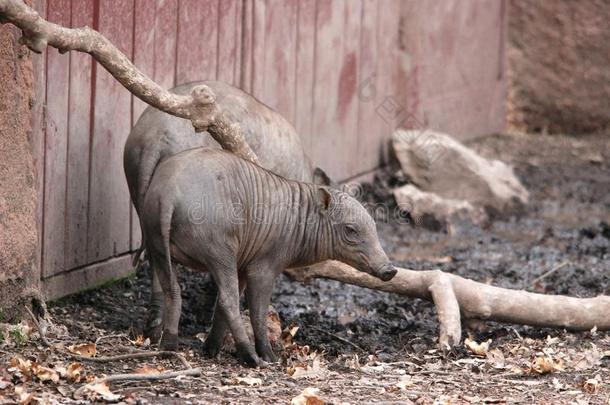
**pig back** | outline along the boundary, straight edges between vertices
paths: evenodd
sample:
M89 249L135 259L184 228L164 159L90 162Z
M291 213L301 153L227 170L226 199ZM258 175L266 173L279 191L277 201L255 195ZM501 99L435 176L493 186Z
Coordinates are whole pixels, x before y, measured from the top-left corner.
M171 156L160 163L153 177L143 202L143 217L147 222L165 215L158 210L160 206L171 210L174 227L173 233L177 235L186 232L183 242L187 244L192 235L205 233L212 239L223 239L218 237L226 231L233 235L240 234L240 240L248 240L255 244L256 236L246 237L243 232L250 232L254 235L271 231L277 220L284 226L291 221L275 217L279 214L291 215L286 204L295 202L293 196L299 187L297 182L287 180L230 153L216 148L196 148Z
M279 114L243 91L225 83L213 81L198 81L175 87L172 92L179 94L188 94L193 87L204 83L215 93L217 103L231 121L239 123L247 142L258 157L262 167L289 179L311 182L313 172L309 158L304 153L301 142L294 128ZM176 117L149 106L142 114L133 128L126 142L124 153L124 166L131 195L137 210L139 200L145 193L155 168L160 161L183 151L198 147L221 148L208 132L196 133L188 120Z

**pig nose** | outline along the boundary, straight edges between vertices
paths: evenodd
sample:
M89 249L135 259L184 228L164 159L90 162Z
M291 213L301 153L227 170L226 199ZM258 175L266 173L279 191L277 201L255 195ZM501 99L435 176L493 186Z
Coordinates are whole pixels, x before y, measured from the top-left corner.
M388 281L390 280L396 275L397 271L394 267L394 266L388 263L380 268L377 273L377 277L383 281Z

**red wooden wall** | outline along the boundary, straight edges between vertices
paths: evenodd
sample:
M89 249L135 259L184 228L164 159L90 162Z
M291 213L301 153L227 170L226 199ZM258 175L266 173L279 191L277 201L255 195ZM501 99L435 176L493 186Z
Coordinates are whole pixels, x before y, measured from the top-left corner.
M165 88L192 80L219 79L241 87L283 114L297 129L310 156L335 179L347 179L378 167L389 136L395 127L424 125L455 132L462 137L500 130L503 124L503 1L322 0L37 0L37 9L51 21L74 27L89 25L103 33L142 70ZM34 108L35 148L42 177L41 240L42 276L48 297L55 297L121 276L130 270L129 253L139 245L137 219L131 206L122 168L122 147L130 129L146 105L133 97L87 55L75 53L62 55L50 48L36 64L36 96L46 102Z

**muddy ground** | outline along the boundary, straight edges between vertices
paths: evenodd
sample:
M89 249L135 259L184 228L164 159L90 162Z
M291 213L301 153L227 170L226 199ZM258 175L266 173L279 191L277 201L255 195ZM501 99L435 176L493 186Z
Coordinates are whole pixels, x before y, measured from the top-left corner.
M181 326L181 346L191 364L204 368L202 377L159 382L112 383L110 389L129 403L287 403L309 386L317 388L320 399L333 403L385 402L390 403L610 403L610 333L595 331L572 333L566 331L489 323L477 331L464 332L477 342L492 340L488 351L478 357L463 346L448 355L435 350L438 325L432 304L319 279L305 285L282 278L277 282L273 302L285 327L296 324L295 344L310 347L286 349L283 363L256 370L244 368L227 352L214 361L200 356L198 334L209 330L213 292L205 275L184 271L180 274L183 291L183 316ZM531 194L531 203L518 215L496 220L485 229L464 223L456 224L451 234L436 233L391 220L378 223L383 246L397 265L417 269L435 268L494 285L531 291L587 297L610 293L610 136L561 137L557 136L497 135L468 143L486 157L498 158L512 164ZM50 309L56 330L65 333L48 336L54 342L68 344L98 341L97 348L101 354L119 354L136 348L126 339L137 335L147 307L148 275L143 272L134 277L94 291L85 292L53 304ZM0 361L5 362L17 353L51 366L69 362L66 356L43 349L34 338L18 347L5 343L0 352ZM162 365L166 370L179 369L180 364L166 360L130 360L108 364L83 363L86 374L98 376L131 371L138 367ZM25 389L37 396L67 404L77 384L34 381L26 382ZM400 176L387 172L379 175L366 198L389 201L383 185L401 183ZM14 399L14 386L7 385L0 398ZM307 372L290 375L298 364L308 365ZM546 359L549 373L539 375L541 359ZM17 377L4 370L4 379L18 385Z

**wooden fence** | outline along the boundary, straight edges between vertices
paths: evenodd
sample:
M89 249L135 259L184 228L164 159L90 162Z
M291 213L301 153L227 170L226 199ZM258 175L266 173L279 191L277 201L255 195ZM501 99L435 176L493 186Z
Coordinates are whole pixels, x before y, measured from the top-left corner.
M239 86L280 112L295 125L311 158L336 179L346 179L376 168L384 156L388 136L396 126L427 126L456 131L461 138L499 130L503 125L504 75L503 54L504 0L438 1L390 0L37 0L37 9L51 21L71 27L90 25L105 35L142 70L165 88L198 79L217 79ZM41 274L47 295L54 298L123 275L130 270L129 255L140 243L139 227L130 202L122 167L122 150L126 137L145 105L133 97L87 55L75 53L61 55L51 48L35 62L36 99L45 103L33 106L34 146L40 180Z

